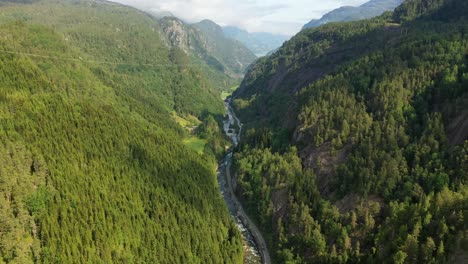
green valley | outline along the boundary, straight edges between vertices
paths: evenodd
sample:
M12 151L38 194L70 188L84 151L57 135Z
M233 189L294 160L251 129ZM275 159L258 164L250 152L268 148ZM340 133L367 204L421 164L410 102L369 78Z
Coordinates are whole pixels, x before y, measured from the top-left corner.
M143 0L118 0L122 4L100 0L0 0L0 263L181 263L185 264L330 263L467 263L468 247L468 2L464 0L373 0L358 7L335 7L340 4L356 5L365 1L294 1L285 2L246 0L227 1ZM316 12L325 15L284 43L286 36L298 31Z

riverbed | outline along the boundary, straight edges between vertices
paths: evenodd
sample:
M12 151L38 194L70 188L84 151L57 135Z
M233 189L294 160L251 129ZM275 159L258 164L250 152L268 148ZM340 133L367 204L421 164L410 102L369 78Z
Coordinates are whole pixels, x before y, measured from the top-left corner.
M223 124L224 132L231 140L233 146L219 163L217 174L221 193L227 205L230 214L234 219L237 224L238 229L241 231L243 239L244 249L244 263L253 264L262 263L262 257L255 239L248 227L241 219L242 215L239 210L243 211L239 202L234 195L232 188L232 183L228 182L227 168L229 169L233 153L233 149L240 143L240 134L242 126L233 113L228 100L226 103L226 117Z

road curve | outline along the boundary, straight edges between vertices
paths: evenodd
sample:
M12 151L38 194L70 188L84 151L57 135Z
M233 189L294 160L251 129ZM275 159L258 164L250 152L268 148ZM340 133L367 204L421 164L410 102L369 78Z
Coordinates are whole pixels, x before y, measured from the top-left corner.
M258 228L246 213L241 204L237 198L234 192L232 185L232 179L230 171L231 165L231 159L228 159L226 169L226 181L228 186L228 190L231 196L233 202L237 210L237 214L238 214L241 220L251 233L257 245L262 258L263 263L267 264L271 264L271 260L266 242ZM238 140L234 141L235 147L240 141L242 127L241 123L235 114L229 103L228 102L227 106L228 115L236 120L237 126L239 127L239 131L236 136Z

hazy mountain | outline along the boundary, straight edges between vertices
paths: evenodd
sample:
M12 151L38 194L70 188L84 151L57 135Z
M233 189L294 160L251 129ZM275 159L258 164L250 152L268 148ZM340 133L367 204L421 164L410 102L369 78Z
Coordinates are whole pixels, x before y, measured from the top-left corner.
M192 25L203 33L203 39L206 50L210 53L229 69L236 74L244 74L248 66L256 60L256 56L247 48L241 42L225 37L222 27L209 20L204 20L198 23Z
M357 7L347 6L341 7L332 11L331 11L324 15L319 19L313 19L303 27L303 29L317 27L324 24L332 22L340 22L353 21L365 19L374 17L380 15L386 11L391 11L401 4L404 0L372 0L362 5Z
M284 42L290 38L290 37L283 35L279 35L263 32L256 32L250 33L244 30L232 26L222 27L225 36L239 41L252 51L255 55L259 57L267 55L270 52L280 47Z

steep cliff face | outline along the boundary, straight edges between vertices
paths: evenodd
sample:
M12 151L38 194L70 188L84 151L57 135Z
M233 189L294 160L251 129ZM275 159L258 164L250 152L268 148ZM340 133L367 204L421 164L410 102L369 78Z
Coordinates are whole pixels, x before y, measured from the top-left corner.
M192 48L191 45L191 34L190 30L183 22L178 19L174 18L165 18L161 20L162 28L167 37L169 41L170 46L179 48L188 54Z
M188 24L177 18L173 17L165 17L160 20L161 27L168 41L168 44L172 47L178 48L185 52L188 56L189 55L195 56L201 59L205 59L211 51L211 49L207 43L207 38L205 34L198 29Z

